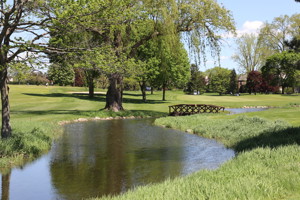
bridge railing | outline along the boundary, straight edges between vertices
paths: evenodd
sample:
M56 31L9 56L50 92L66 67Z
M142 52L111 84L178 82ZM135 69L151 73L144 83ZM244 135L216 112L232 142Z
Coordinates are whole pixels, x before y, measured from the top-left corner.
M179 105L175 105L169 106L169 115L174 116L181 116L194 114L205 113L217 113L222 110L224 111L225 107L213 105L201 104L177 104Z

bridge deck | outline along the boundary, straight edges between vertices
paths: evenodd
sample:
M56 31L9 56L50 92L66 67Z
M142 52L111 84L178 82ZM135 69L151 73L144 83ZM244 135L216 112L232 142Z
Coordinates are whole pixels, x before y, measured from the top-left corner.
M177 104L179 105L175 105L169 106L169 115L172 116L181 116L194 114L205 113L217 113L221 110L223 110L224 112L225 107L213 105L201 104Z

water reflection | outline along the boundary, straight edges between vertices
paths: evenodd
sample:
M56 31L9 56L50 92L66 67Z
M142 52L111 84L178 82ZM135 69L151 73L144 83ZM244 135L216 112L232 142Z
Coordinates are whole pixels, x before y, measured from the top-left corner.
M1 185L2 192L1 195L1 200L9 200L9 195L10 181L11 171L10 171L6 174L2 174Z
M250 112L256 112L261 111L268 110L268 108L226 108L225 110L230 112L230 114L238 114Z
M118 194L135 186L159 181L163 180L167 177L173 177L179 175L182 170L182 158L184 157L182 149L184 140L176 138L171 134L165 134L157 127L152 127L148 124L142 124L136 120L114 120L102 122L92 122L80 124L73 124L66 127L66 133L62 139L54 145L50 166L52 177L52 181L59 194L66 196L69 199L78 199L88 196L99 196L109 194ZM156 130L154 134L149 128Z

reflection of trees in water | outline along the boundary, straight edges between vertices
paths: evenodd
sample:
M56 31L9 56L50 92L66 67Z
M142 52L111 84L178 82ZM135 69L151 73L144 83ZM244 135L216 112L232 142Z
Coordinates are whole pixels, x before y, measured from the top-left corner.
M9 195L10 181L11 171L7 172L9 173L3 174L2 175L2 184L1 188L2 188L1 200L9 200Z
M68 128L69 134L64 136L53 149L52 160L50 167L52 176L52 182L58 193L62 197L66 199L78 199L113 194L118 194L136 185L160 181L170 176L170 171L177 175L181 172L182 168L181 164L177 164L178 159L182 156L180 150L171 151L166 148L161 148L163 141L167 138L161 138L151 139L150 143L157 143L158 147L152 151L148 150L132 150L132 146L140 146L139 141L136 141L136 134L127 134L134 129L135 125L125 120L113 120L97 123L77 124ZM174 162L165 162L169 158L174 159ZM80 133L76 133L79 129L75 126L80 126ZM143 173L136 173L140 171Z

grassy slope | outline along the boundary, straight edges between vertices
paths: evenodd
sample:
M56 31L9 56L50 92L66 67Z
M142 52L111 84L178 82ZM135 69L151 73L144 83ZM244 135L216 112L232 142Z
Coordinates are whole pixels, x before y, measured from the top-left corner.
M293 198L297 199L300 195L296 191L300 191L299 178L299 158L300 149L298 145L286 145L278 147L255 148L253 150L241 153L234 159L215 171L202 171L187 177L166 181L160 184L140 188L135 191L131 191L123 196L117 197L123 199L182 199L186 197L193 199L203 199L207 198L216 199L256 199ZM58 121L85 117L108 116L116 114L99 110L105 106L105 94L100 94L91 100L85 95L68 93L88 90L83 88L63 87L28 86L11 86L10 95L13 127L15 133L31 133L35 136L42 132L51 139L60 134L60 129L52 130ZM140 92L125 92L124 99L124 106L128 111L118 115L150 115L161 116L167 114L169 105L184 103L212 104L230 107L257 106L264 106L283 107L256 113L247 113L248 116L259 116L273 120L282 119L295 126L300 126L300 107L290 108L285 105L300 103L300 96L266 95L244 95L239 97L211 95L191 96L178 91L167 91L167 102L161 102L161 93L156 91L154 95L148 95L148 102L142 104ZM231 120L237 116L219 115L211 115L206 117L212 120ZM2 161L7 163L7 158L0 158L0 166ZM226 145L234 146L236 139ZM29 144L29 150L36 144ZM213 134L211 137L216 138L221 137ZM43 145L47 147L43 151L51 146ZM226 143L227 138L222 141Z

